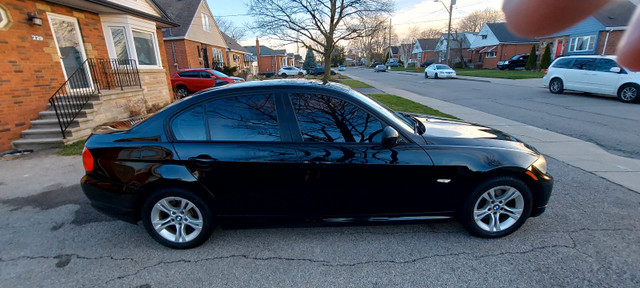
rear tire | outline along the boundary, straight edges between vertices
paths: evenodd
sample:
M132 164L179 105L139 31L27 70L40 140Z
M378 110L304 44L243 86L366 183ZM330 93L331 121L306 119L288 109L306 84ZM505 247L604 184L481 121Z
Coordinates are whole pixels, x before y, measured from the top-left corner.
M152 238L161 244L168 247L176 249L188 249L196 247L208 240L213 231L213 217L207 204L198 196L186 190L178 188L166 188L158 191L146 200L142 208L141 217L144 227Z
M176 93L179 99L182 99L186 97L190 94L190 92L187 88L183 86L179 86L176 90Z
M427 73L425 71L424 76L425 74L425 78L429 78Z
M459 219L463 225L471 235L484 238L498 238L508 235L512 233L522 226L531 213L532 205L532 196L529 188L525 183L518 179L510 177L497 177L492 179L487 180L477 187L471 195L467 198L459 212Z
M549 91L554 94L559 94L563 92L564 91L563 82L561 79L557 78L554 78L550 81L549 86Z
M627 103L640 102L640 98L638 94L638 90L640 89L640 86L639 86L635 84L625 84L619 88L617 95L619 100L622 102Z
M285 73L282 73L280 76L283 78L287 78L289 76Z

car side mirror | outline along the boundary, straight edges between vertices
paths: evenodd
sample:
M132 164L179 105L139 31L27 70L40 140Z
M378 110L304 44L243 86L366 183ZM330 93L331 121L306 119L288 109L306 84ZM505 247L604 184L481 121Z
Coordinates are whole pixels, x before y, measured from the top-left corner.
M613 67L608 71L615 73L619 73L621 72L621 68L619 67Z
M399 134L393 127L389 126L388 126L383 129L382 134L382 145L386 148L392 147L395 146L399 143Z

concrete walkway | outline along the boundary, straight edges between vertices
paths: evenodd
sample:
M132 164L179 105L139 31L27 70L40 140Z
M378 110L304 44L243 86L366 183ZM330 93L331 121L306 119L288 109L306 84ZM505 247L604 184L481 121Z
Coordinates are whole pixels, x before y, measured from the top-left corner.
M458 105L409 92L404 90L349 75L353 79L361 81L373 86L387 93L403 97L471 122L501 130L510 134L521 140L534 146L543 154L597 175L634 191L640 193L640 160L618 156L607 152L598 146L594 144L564 135L535 127ZM462 76L458 79L496 83L516 86L537 87L542 87L541 79L526 79L520 80L468 77ZM418 73L404 72L394 72L416 75Z

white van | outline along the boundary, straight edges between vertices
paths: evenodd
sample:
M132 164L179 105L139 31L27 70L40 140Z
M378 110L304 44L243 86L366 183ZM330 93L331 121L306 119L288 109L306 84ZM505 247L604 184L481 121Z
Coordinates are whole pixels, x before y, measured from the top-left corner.
M591 93L617 96L620 101L628 103L633 102L640 102L640 98L638 94L640 87L640 72L634 72L618 65L615 56L570 56L558 58L552 63L545 73L542 81L544 86L549 88L550 93L561 93L565 90L572 90Z

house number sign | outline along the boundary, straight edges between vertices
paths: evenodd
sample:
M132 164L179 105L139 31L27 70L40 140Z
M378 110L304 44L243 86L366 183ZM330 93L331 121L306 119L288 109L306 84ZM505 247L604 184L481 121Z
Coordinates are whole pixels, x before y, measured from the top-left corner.
M31 35L31 39L34 41L42 41L44 40L43 36L37 35Z

